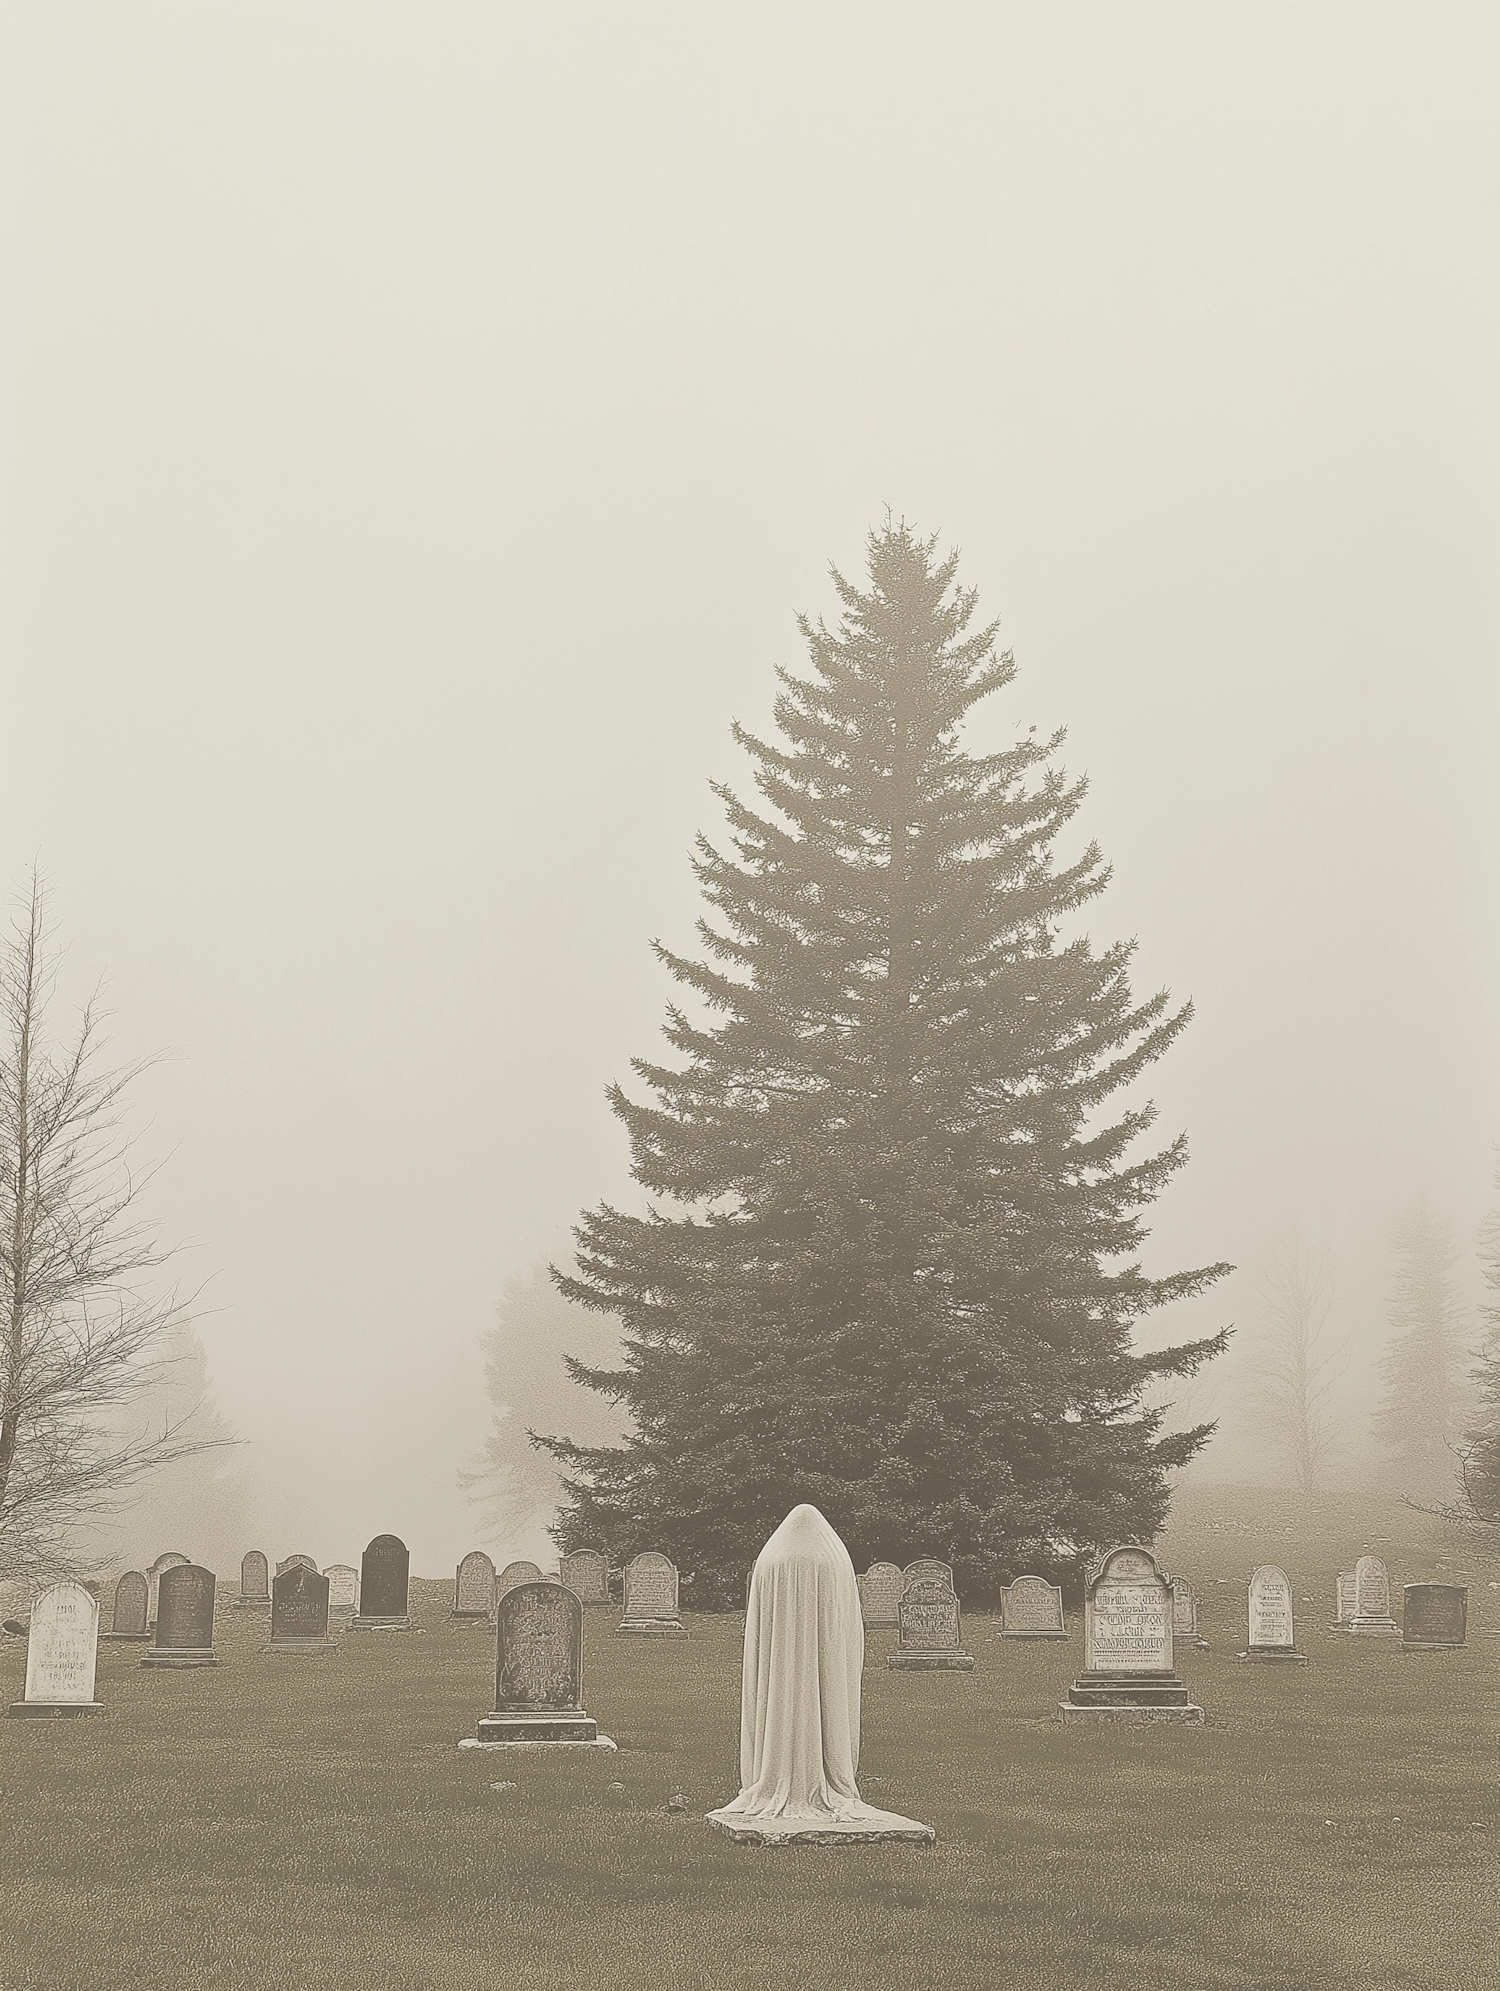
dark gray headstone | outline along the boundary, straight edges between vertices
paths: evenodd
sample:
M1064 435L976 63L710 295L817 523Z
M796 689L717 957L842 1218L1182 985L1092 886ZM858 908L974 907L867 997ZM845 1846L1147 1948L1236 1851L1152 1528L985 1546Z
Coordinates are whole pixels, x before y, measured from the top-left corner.
M271 1641L264 1651L277 1651L295 1648L325 1651L333 1646L328 1636L330 1582L328 1577L296 1561L276 1575L272 1588Z
M516 1584L497 1599L495 1710L477 1724L479 1744L548 1743L612 1748L582 1708L583 1603L572 1591L555 1581L541 1580Z
M961 1650L959 1602L950 1582L938 1576L908 1583L899 1601L899 1649L888 1657L887 1666L896 1670L973 1670L973 1658Z
M305 1554L294 1554L279 1561L276 1566L276 1574L280 1575L293 1566L299 1566L316 1571L318 1566L314 1558Z
M147 1667L178 1667L217 1664L213 1646L214 1610L216 1581L213 1571L188 1563L165 1569L159 1578L157 1619L153 1644L140 1663Z
M149 1585L145 1573L138 1571L126 1571L117 1582L114 1600L112 1629L116 1636L130 1638L144 1638L147 1633L147 1614L149 1595Z
M1402 1644L1405 1650L1436 1650L1463 1647L1467 1636L1467 1587L1443 1582L1425 1582L1403 1586Z
M360 1614L364 1619L403 1618L408 1614L409 1578L409 1553L405 1544L393 1535L383 1535L373 1539L363 1553L360 1576Z

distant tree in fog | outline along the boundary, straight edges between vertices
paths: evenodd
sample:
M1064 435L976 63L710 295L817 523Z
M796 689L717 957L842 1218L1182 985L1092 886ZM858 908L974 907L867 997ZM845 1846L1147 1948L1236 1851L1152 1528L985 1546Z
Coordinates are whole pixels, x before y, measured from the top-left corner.
M1340 1441L1332 1406L1335 1392L1348 1364L1347 1339L1335 1342L1328 1329L1334 1287L1326 1261L1292 1239L1258 1280L1259 1318L1245 1338L1245 1353L1250 1381L1250 1418L1283 1466L1292 1486L1306 1495L1317 1490Z
M103 1062L97 1010L85 1006L76 1031L60 1049L47 1033L47 1011L56 975L41 879L34 873L21 917L0 947L0 1577L39 1577L73 1566L81 1525L116 1508L144 1475L208 1443L177 1426L129 1430L127 1412L162 1375L171 1333L187 1318L186 1303L161 1281L167 1257L138 1208L142 1179L133 1173L121 1119L126 1092L141 1066L110 1070Z
M1479 1232L1479 1257L1487 1294L1481 1305L1482 1337L1474 1356L1475 1401L1470 1420L1459 1448L1459 1516L1500 1528L1500 1204L1486 1215ZM1500 1167L1496 1170L1496 1186L1500 1189Z
M679 1062L633 1066L651 1101L610 1093L632 1142L633 1174L659 1204L642 1217L603 1206L583 1217L568 1298L623 1321L623 1361L573 1364L579 1378L627 1408L634 1428L623 1446L553 1440L571 1495L558 1539L614 1549L665 1548L726 1597L740 1595L746 1563L793 1503L814 1502L860 1558L940 1553L974 1596L1019 1570L1064 1566L1095 1544L1156 1533L1169 1503L1167 1472L1194 1456L1209 1426L1163 1435L1154 1379L1191 1374L1224 1347L1224 1335L1137 1353L1131 1336L1143 1314L1209 1287L1223 1264L1152 1278L1138 1264L1145 1212L1186 1160L1185 1137L1136 1157L1153 1109L1114 1100L1173 1044L1191 1014L1160 992L1138 1001L1129 987L1130 943L1095 951L1075 922L1109 877L1095 846L1062 863L1053 850L1085 794L1055 762L1062 735L973 756L959 744L966 714L1015 675L991 628L968 630L976 601L931 541L890 523L869 538L867 590L833 576L844 607L838 632L803 621L808 675L782 673L775 743L735 729L770 811L758 814L721 786L733 850L700 839L695 869L712 915L700 923L703 959L655 950L704 1018L672 1005L665 1032Z
M1455 1444L1462 1415L1463 1314L1450 1276L1458 1255L1448 1227L1421 1205L1398 1225L1393 1239L1396 1261L1388 1318L1393 1337L1380 1363L1385 1391L1374 1421L1374 1436L1398 1491L1420 1503L1445 1496L1451 1485Z
M459 1471L459 1483L483 1509L486 1541L503 1544L539 1516L550 1523L562 1497L562 1479L551 1457L530 1439L531 1429L560 1430L581 1442L613 1444L623 1435L624 1417L574 1380L565 1364L565 1349L581 1347L595 1362L619 1359L619 1334L606 1321L580 1323L579 1313L561 1296L543 1265L507 1282L492 1327L483 1338L486 1389L492 1412L491 1428L478 1462Z
M117 1511L84 1527L79 1536L82 1548L102 1559L142 1567L163 1550L174 1549L223 1574L235 1571L246 1548L252 1545L253 1515L243 1451L232 1426L218 1408L211 1393L205 1348L192 1322L177 1321L162 1339L160 1368L150 1386L112 1422L118 1436L173 1434L192 1449L140 1479L117 1503Z

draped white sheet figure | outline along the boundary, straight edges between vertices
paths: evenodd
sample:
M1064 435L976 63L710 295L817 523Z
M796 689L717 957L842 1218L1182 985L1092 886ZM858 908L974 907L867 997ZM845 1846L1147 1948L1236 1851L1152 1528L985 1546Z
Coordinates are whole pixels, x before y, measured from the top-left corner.
M930 1828L865 1804L857 1789L864 1631L854 1567L843 1542L815 1506L797 1506L772 1534L756 1560L748 1599L742 1681L740 1794L708 1818L724 1827L757 1829L775 1837L813 1830L842 1838L894 1834L931 1836Z

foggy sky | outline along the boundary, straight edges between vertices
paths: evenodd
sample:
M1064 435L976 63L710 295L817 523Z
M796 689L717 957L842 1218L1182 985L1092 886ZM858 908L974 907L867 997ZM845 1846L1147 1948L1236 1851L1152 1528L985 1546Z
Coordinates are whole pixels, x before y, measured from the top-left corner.
M350 1560L376 1531L401 1532L421 1574L450 1568L477 1532L455 1477L485 1429L479 1342L506 1278L561 1250L582 1206L634 1196L603 1088L656 1048L669 985L646 943L692 944L691 839L720 822L708 779L749 784L728 723L768 726L775 665L801 665L795 612L835 614L829 560L854 575L885 507L952 542L1020 667L972 743L1061 724L1115 882L1087 921L1097 943L1138 935L1137 985L1195 999L1197 1019L1147 1088L1194 1158L1154 1214L1153 1269L1229 1257L1246 1271L1147 1331L1173 1340L1243 1316L1248 1274L1293 1224L1331 1255L1340 1323L1381 1340L1392 1221L1422 1193L1471 1246L1500 1132L1496 1039L1496 35L1492 8L898 7L67 6L5 8L0 43L3 696L0 724L0 893L50 873L73 1001L104 973L119 1055L171 1052L139 1086L144 1151L168 1157L151 1197L214 1310L201 1321L218 1407L250 1441L264 1548Z

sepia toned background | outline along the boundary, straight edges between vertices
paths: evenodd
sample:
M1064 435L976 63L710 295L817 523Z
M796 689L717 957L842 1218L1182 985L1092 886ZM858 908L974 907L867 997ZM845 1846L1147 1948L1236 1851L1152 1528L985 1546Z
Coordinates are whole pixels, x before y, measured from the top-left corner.
M1395 1221L1421 1197L1454 1227L1467 1292L1500 1129L1496 1041L1496 280L1493 14L1477 8L581 8L55 6L0 15L1 893L41 862L68 951L58 1019L103 975L120 1057L169 1052L136 1089L153 1206L205 1293L206 1387L237 1434L264 1543L348 1559L377 1530L402 1532L424 1574L471 1546L475 1513L455 1478L488 1426L480 1343L506 1282L562 1251L582 1205L634 1196L603 1088L654 1047L668 986L646 943L692 941L691 839L719 821L708 779L744 780L728 721L767 725L776 667L801 663L795 612L834 613L827 563L853 570L886 507L955 543L1021 674L976 722L980 739L1062 724L1092 791L1077 826L1116 866L1090 931L1140 937L1138 985L1193 997L1198 1017L1148 1088L1195 1156L1156 1214L1162 1266L1228 1257L1244 1268L1161 1338L1249 1317L1255 1273L1296 1229L1330 1259L1355 1441L1373 1398ZM1224 1434L1195 1471L1248 1469L1224 1383Z

